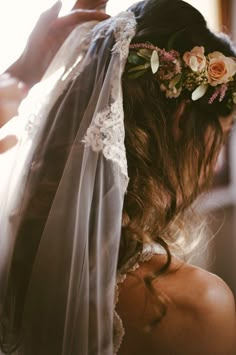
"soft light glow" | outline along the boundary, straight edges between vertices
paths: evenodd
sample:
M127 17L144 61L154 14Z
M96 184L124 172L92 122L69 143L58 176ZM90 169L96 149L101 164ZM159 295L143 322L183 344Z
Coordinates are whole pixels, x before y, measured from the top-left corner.
M15 61L22 51L25 45L27 39L40 13L54 4L56 0L8 0L6 1L2 0L0 3L0 43L1 47L0 66L0 72L3 72L11 63ZM201 11L207 19L209 26L215 30L219 30L219 11L218 0L186 0ZM108 0L107 11L110 15L114 15L126 9L137 1L135 0ZM63 0L63 7L60 14L67 13L74 4L75 0Z
M108 2L107 9L107 13L113 16L124 10L125 10L131 6L133 4L137 2L137 0L111 0L109 1Z
M37 20L42 12L53 5L57 0L10 0L0 2L0 44L1 48L0 65L0 73L4 71L8 67L18 58L25 46L28 37ZM67 13L72 7L75 1L73 0L63 0L63 5L60 14Z
M0 43L1 47L0 68L0 73L4 70L19 56L22 51L24 47L29 34L38 17L41 12L51 5L55 1L51 0L42 0L38 1L30 0L22 0L18 1L14 0L9 0L5 1L0 1Z

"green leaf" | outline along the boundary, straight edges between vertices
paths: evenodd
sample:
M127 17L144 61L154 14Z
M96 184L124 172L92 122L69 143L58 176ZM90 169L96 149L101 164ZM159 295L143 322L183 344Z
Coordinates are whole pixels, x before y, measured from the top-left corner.
M128 78L131 79L136 79L142 76L146 73L146 70L140 70L134 73L128 74Z
M180 78L176 85L176 89L180 89L180 88L183 84L184 79L184 75L183 74L179 74L180 76Z
M139 53L137 53L140 58L141 60L141 58L146 61L149 62L150 61L150 57L148 57Z
M143 58L148 61L150 60L152 54L152 50L148 49L143 48L145 49L140 49L137 53L137 55Z
M234 92L233 95L233 103L236 104L236 92Z
M158 52L155 50L154 50L151 57L151 65L152 73L155 74L156 74L159 68L160 64Z
M192 93L192 99L193 101L197 101L198 100L204 96L209 86L209 84L203 84L201 85L195 89Z
M141 61L140 57L138 56L136 52L131 52L128 57L128 62L131 64L138 65Z
M177 85L180 81L182 77L182 74L179 74L175 76L170 82L170 88L176 87L177 89Z
M144 55L151 57L152 53L152 50L147 48L141 48L139 52Z
M129 73L138 71L143 70L145 70L149 68L150 67L150 63L145 63L145 64L134 67L128 70Z

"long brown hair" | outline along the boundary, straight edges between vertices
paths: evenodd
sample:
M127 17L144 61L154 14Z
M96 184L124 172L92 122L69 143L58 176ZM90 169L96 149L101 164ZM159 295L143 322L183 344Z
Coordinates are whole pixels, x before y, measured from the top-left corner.
M123 85L126 139L125 140L130 180L123 210L123 226L119 261L121 265L129 258L130 254L140 249L144 243L154 241L164 246L168 255L168 259L164 269L168 269L171 259L169 247L176 243L177 236L184 231L186 212L198 195L206 188L210 186L213 176L216 158L223 141L222 130L219 121L219 116L227 116L230 112L225 103L209 105L207 95L195 103L186 96L180 99L166 99L151 71L136 80L130 80L124 72ZM164 49L168 42L172 41L172 48L182 54L196 46L204 46L206 54L216 50L232 57L235 53L228 39L223 35L217 36L210 31L202 15L193 7L181 0L152 0L139 3L130 9L137 15L138 23L137 32L131 43L139 43L148 42ZM173 130L174 122L180 105L185 99L185 107L181 120L181 137L176 141ZM211 145L206 151L206 132L210 126L212 132ZM201 175L204 175L204 183L202 183Z
M218 115L225 116L230 112L224 103L209 105L206 97L194 103L185 99L186 105L181 121L182 136L176 141L173 134L173 121L181 101L175 99L167 101L150 72L135 81L130 81L124 72L123 81L123 90L126 136L125 141L130 181L124 203L123 214L123 223L120 250L119 267L143 247L144 243L155 241L163 245L169 257L162 271L167 270L171 259L170 246L175 243L176 236L183 227L185 212L203 188L199 183L200 174L205 170L207 183L212 176L214 161L222 142L222 133ZM32 191L26 188L26 193L28 200L19 229L14 249L6 297L6 303L3 308L1 326L5 339L0 339L1 347L9 352L17 347L22 318L22 311L30 277L40 239L72 145L75 138L70 131L70 122L77 126L72 129L75 133L80 124L78 114L78 98L82 97L79 103L79 110L82 116L88 104L83 98L85 92L88 99L94 85L86 79L86 70L93 70L93 62L70 87L58 100L48 118L43 136L52 128L55 115L60 123L50 136L46 144L43 139L39 143L33 158L31 176L41 176L32 185ZM218 50L228 56L235 54L225 37L218 37L209 31L201 14L191 6L180 0L150 0L134 6L131 10L135 13L138 23L134 43L147 41L164 48L167 42L174 33L180 33L174 39L172 47L182 53L198 45L204 45L206 52ZM204 141L207 128L212 127L213 137L210 150L206 153ZM16 314L11 314L11 304L14 303ZM29 238L33 229L35 238ZM114 43L110 43L109 52ZM9 322L10 314L12 318Z

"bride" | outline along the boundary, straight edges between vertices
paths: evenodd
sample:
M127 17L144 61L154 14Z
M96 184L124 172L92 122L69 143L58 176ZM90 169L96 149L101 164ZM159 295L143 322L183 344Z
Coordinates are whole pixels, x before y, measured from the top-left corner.
M199 194L210 186L218 153L231 128L236 88L236 71L235 50L226 36L212 34L198 10L181 0L149 0L135 4L130 10L98 24L91 22L75 28L58 52L41 81L32 90L20 109L20 116L25 124L25 132L19 145L16 162L1 202L0 321L0 342L3 353L26 355L50 355L173 354L189 355L198 354L234 355L236 351L236 323L234 298L228 286L219 278L184 262L181 258L196 235L194 231L191 205Z

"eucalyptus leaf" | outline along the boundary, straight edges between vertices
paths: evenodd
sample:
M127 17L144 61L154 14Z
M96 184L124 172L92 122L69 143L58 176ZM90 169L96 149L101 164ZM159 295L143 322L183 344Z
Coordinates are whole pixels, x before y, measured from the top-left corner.
M128 62L131 64L137 65L141 63L142 61L139 56L135 53L131 53L128 58Z
M129 79L136 79L142 76L146 73L146 70L140 70L134 73L128 74Z
M183 84L184 79L183 81L183 75L181 75L181 77L177 84L176 83L176 88L177 90L180 89Z
M236 104L236 92L234 92L233 95L233 103Z
M158 52L154 50L151 57L151 65L152 73L155 74L156 74L159 68L160 64Z
M139 51L139 53L150 58L152 54L152 50L150 49L145 48L141 48Z
M209 86L209 84L201 84L200 86L195 89L192 93L192 99L193 101L197 101L198 100L204 96Z
M143 70L145 70L149 68L150 67L150 63L145 63L145 64L134 67L128 70L129 73L138 71Z
M170 86L169 84L170 88L176 87L176 86L180 81L182 76L183 75L180 74L176 75L170 82Z
M139 52L137 52L137 55L141 58L147 61L150 61L151 55L149 56L147 56Z
M147 61L151 61L150 60L152 54L152 50L143 48L141 49L137 52L137 54L138 56L143 58Z

